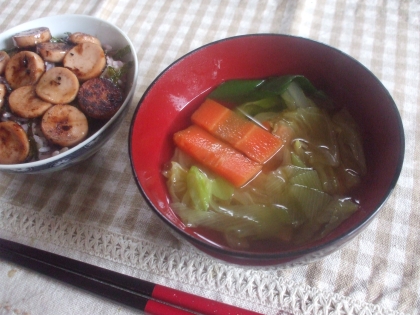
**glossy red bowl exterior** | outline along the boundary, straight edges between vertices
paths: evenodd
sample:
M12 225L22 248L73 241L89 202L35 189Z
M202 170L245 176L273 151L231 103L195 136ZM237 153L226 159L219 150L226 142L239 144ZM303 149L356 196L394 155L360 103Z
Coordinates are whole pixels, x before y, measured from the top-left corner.
M173 63L156 78L140 100L132 120L129 137L129 151L133 173L139 189L155 213L180 237L211 256L236 264L258 266L280 265L288 266L310 262L335 251L360 233L376 215L394 188L401 170L404 156L404 133L399 112L391 96L377 78L359 62L336 49L314 41L292 36L269 34L257 34L228 38L206 45L191 52ZM190 125L189 117L212 88L229 79L248 79L282 75L299 74L306 76L318 89L323 90L338 103L345 105L361 127L366 155L368 172L360 188L353 195L360 202L360 209L329 235L322 239L286 251L256 252L233 250L219 244L217 240L204 237L184 225L171 209L168 193L162 171L164 164L173 155L174 145L172 139L173 133Z

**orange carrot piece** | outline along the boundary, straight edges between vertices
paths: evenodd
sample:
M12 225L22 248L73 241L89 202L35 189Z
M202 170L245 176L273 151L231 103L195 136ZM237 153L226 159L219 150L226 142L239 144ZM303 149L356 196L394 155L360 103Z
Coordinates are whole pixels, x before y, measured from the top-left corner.
M200 107L193 113L192 118L193 123L203 128L218 138L230 144L236 149L243 153L251 159L259 163L264 163L272 157L283 145L282 140L272 134L254 123L242 117L233 111L227 108L215 101L207 98Z
M281 140L273 136L263 129L252 123L252 127L248 133L244 137L237 141L234 147L238 150L246 153L246 155L258 162L263 163L267 161L281 148L282 144Z
M239 187L243 186L261 171L263 165L251 160L224 142L216 138L208 132L194 124L189 127L174 134L174 140L177 146L196 160L220 176L231 182L234 186Z
M217 124L228 117L231 111L217 102L211 99L207 98L193 114L191 118L193 122L208 131L211 131L215 129Z

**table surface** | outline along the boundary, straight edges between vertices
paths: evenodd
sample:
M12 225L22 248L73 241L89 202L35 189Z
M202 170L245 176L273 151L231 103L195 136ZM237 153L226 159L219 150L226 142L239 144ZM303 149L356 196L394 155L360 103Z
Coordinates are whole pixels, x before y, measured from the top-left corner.
M45 16L71 13L90 15L104 19L120 27L131 39L136 47L140 70L135 95L128 114L117 134L90 160L60 173L35 176L0 174L0 237L105 268L266 314L279 314L284 311L296 314L417 314L420 309L420 209L419 205L420 163L420 62L420 2L416 0L339 1L279 0L180 1L174 0L82 0L65 1L49 0L1 0L0 32L26 21ZM406 144L405 160L400 178L390 198L367 229L344 248L317 262L292 268L249 269L225 264L198 253L177 240L149 210L138 190L132 177L127 148L128 128L136 105L148 86L159 73L175 60L193 49L222 38L249 33L281 33L307 37L335 47L356 58L376 75L390 92L399 109L405 130ZM0 314L134 314L139 312L0 259Z

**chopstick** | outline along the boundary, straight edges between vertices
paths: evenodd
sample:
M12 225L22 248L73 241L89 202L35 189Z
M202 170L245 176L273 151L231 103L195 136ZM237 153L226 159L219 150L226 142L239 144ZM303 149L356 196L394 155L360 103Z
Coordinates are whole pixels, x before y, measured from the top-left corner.
M0 257L22 266L88 291L153 315L178 315L197 314L208 315L212 314L235 315L255 315L259 313L243 309L230 305L191 294L150 282L122 274L106 269L21 244L6 240L0 238Z

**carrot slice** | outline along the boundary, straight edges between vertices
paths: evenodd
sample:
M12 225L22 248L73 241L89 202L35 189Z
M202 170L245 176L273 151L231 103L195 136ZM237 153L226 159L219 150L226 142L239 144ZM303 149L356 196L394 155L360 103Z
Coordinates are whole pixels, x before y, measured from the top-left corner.
M228 116L230 116L230 110L219 103L211 99L207 98L193 114L191 118L193 122L208 131L212 131L216 128L218 123L223 120L227 119Z
M218 139L203 129L195 125L189 127L174 134L174 140L177 146L191 156L196 160L220 176L231 182L234 186L239 187L244 185L261 171L262 165L256 162L251 160L241 153L236 150L228 144Z
M219 103L211 99L206 99L200 107L193 113L192 118L193 123L203 128L218 138L229 143L236 149L243 153L251 159L260 163L264 163L272 157L283 145L283 141L269 132L250 121L242 117L233 111L225 107Z

